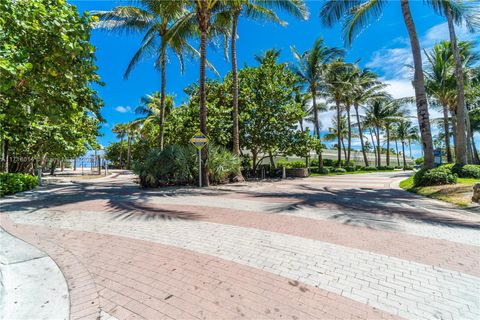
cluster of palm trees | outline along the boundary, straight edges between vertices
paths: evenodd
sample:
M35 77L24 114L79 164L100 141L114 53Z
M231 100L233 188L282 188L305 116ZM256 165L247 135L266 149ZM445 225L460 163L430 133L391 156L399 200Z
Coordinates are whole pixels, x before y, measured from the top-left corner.
M367 69L362 69L356 64L347 63L342 59L343 51L337 48L331 48L325 45L323 39L319 38L314 43L310 50L300 53L293 47L292 52L297 63L292 67L303 83L305 90L302 97L297 93L299 101L311 100L311 104L304 103L304 109L309 115L306 119L313 123L315 137L321 142L319 114L330 109L336 110L336 115L332 121L332 127L328 129L329 133L324 136L324 140L337 140L337 166L341 165L343 148L345 162L348 167L351 163L352 138L359 138L365 166L369 166L365 137L365 130L369 130L372 139L371 143L374 147L375 153L375 165L380 167L382 146L381 139L381 132L385 131L386 139L386 163L390 166L390 141L395 140L396 135L392 136L399 126L395 125L401 123L403 128L407 128L414 133L415 129L408 119L409 115L405 105L412 102L410 98L394 99L384 90L387 85L381 82L376 74ZM402 144L413 139L413 134L405 135L397 135ZM319 152L319 167L323 166L322 152ZM352 111L356 113L352 124Z
M126 77L144 55L155 56L156 66L161 71L159 147L163 148L166 76L165 70L170 52L178 56L183 66L184 55L198 55L200 59L200 110L199 129L206 134L207 113L205 88L206 68L210 65L207 60L207 42L220 36L230 41L233 82L233 99L232 110L233 128L232 132L233 152L239 155L238 108L238 90L236 46L238 19L242 17L272 21L284 24L274 11L278 9L298 18L308 19L308 10L303 0L180 0L174 1L138 0L135 5L116 7L109 11L93 12L100 20L96 26L114 31L127 32L135 31L144 33L142 44L129 65L125 74ZM458 0L430 0L426 2L431 5L435 11L447 17L455 60L455 72L457 79L457 98L455 147L456 161L462 164L467 162L465 149L465 126L466 120L462 75L462 65L456 40L454 25L467 21L473 28L477 18L470 7ZM387 1L375 0L326 0L321 10L320 17L324 24L330 26L339 21L344 21L345 40L348 45L352 42L353 36L368 25L370 18L380 16ZM420 45L409 7L409 0L400 0L401 8L410 39L414 63L414 82L418 119L421 135L421 141L425 156L424 167L433 168L433 148L423 71ZM336 86L331 84L341 81L332 71L332 79L326 82L337 107L337 121L339 124L341 115L340 108L341 100L335 96ZM338 52L321 52L321 59L335 59ZM199 50L194 49L188 42L192 39L199 39ZM355 109L355 101L344 102L348 114L352 105ZM330 68L344 68L340 60L339 65L331 64ZM207 171L204 167L204 182L208 185ZM201 154L205 164L206 150ZM316 99L312 91L314 104ZM319 136L319 128L315 129Z

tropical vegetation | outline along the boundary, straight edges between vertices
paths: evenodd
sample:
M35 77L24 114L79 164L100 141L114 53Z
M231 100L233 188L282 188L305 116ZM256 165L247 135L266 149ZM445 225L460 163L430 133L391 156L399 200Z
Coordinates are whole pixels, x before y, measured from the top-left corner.
M254 64L237 67L237 50L238 20L244 18L285 24L278 14L283 13L299 19L307 19L310 13L303 0L204 0L158 1L142 0L80 16L73 6L62 0L33 0L28 2L2 2L0 25L0 69L2 80L0 87L2 171L34 172L35 167L55 166L59 160L83 154L89 148L99 148L96 140L102 120L100 113L102 103L92 85L101 84L95 64L94 48L89 42L91 27L119 33L135 32L144 36L125 71L126 78L144 58L153 58L160 75L159 91L145 94L135 111L138 117L130 122L116 124L112 129L119 140L106 148L106 156L116 167L134 170L139 173L143 185L150 186L175 183L193 184L196 178L194 162L200 160L204 185L258 175L267 165L274 174L280 157L293 156L304 160L304 166L322 172L353 172L361 165L364 169L401 167L407 169L411 160L411 144L417 142L422 146L424 170L417 177L417 181L453 181L453 176L476 171L466 165L480 163L473 135L480 130L480 115L478 55L470 42L457 41L455 27L464 22L474 32L479 26L478 9L463 1L425 1L437 13L446 17L451 39L438 44L423 56L408 0L399 2L412 49L414 97L395 99L387 93L387 86L377 74L355 62L346 61L343 49L330 46L319 36L305 52L299 52L292 44L290 61L281 60L280 51L273 48L257 54ZM320 22L329 27L342 20L346 47L351 46L355 37L375 18L380 16L387 2L375 0L345 1L326 0L320 10ZM188 99L177 105L174 96L167 94L166 69L172 55L178 56L182 72L185 59L199 59L199 80L183 89ZM223 44L227 58L231 59L231 71L222 77L208 79L206 69L216 70L206 59L208 45ZM201 160L189 145L190 138L199 130L210 138L210 144L201 151ZM457 164L450 170L428 171L434 167L434 146L445 153L447 162ZM322 113L331 110L335 113L329 128L321 128ZM337 160L330 166L324 155L329 148L335 150ZM428 105L443 112L441 119L432 119ZM416 103L416 116L409 115L408 106ZM432 136L432 126L440 126L439 134ZM26 157L29 161L16 161L11 155ZM359 141L360 150L354 149L355 141ZM353 158L358 150L362 158Z

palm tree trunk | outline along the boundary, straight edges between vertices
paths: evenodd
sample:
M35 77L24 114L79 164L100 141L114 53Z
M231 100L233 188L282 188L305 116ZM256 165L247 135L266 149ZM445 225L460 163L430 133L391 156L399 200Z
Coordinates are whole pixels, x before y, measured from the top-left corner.
M336 100L337 121L337 145L338 151L337 158L338 160L337 167L341 167L341 142L342 144L341 137L341 121L340 104L339 100Z
M316 100L316 90L314 86L311 86L312 99L312 103L314 120L314 124L315 128L314 129L314 133L319 141L320 145L321 143L320 128L318 116L318 108ZM323 157L321 149L318 155L319 159L318 167L319 165L319 171L320 173L323 168Z
M231 40L232 77L233 91L233 104L232 117L233 123L232 136L233 148L232 150L235 155L240 155L239 134L239 123L238 118L239 114L238 105L238 82L237 65L236 48L237 28L239 13L237 10L233 15L232 27Z
M411 143L410 139L408 140L409 150L409 157L412 158L412 154Z
M341 141L342 147L343 148L344 158L347 159L347 151L346 151L344 139L342 137Z
M350 166L351 148L351 129L350 110L350 106L346 106L347 118L347 127L348 132L347 141L347 151L346 162L346 166Z
M472 134L472 144L474 160L473 163L478 165L479 163L480 165L480 160L478 152L475 144L475 140Z
M443 104L443 122L444 126L445 142L446 149L447 161L448 163L452 163L453 161L451 150L450 141L450 129L448 111L448 106L445 104Z
M457 125L455 135L456 139L455 144L455 160L456 164L464 165L467 164L467 151L465 123L466 119L465 108L464 83L462 65L456 38L451 9L450 6L446 5L446 14L448 25L451 45L455 62L455 70L457 95L456 118Z
M388 167L390 164L390 128L388 124L387 124L385 128L386 130L387 147L386 154L386 163Z
M378 157L377 166L381 166L381 153L380 136L379 127L376 127L376 133L377 145L377 149Z
M354 106L356 114L357 125L359 133L361 144L362 152L364 160L365 166L367 166L368 168L369 165L367 157L366 152L364 145L363 137L363 133L360 120L358 108L359 108L358 104L354 104Z
M469 164L473 163L473 149L472 144L473 138L470 125L470 120L468 116L467 116L465 117L466 121L466 126L467 146L467 160ZM465 112L468 115L468 113L466 109Z
M120 143L120 150L119 161L120 169L123 169L123 161L122 157L123 153L123 143L124 139L122 136Z
M232 120L233 124L232 129L232 150L235 155L240 156L239 124L239 119L238 96L238 84L237 61L236 43L237 33L237 28L240 11L235 11L233 15L231 42L232 69L233 96L233 101ZM244 181L240 167L234 178L234 181L240 182Z
M421 51L417 33L413 19L411 15L409 4L409 0L401 0L401 7L405 24L408 31L411 45L415 71L414 78L414 85L416 100L418 121L421 135L421 141L424 152L424 168L433 168L434 166L433 143L432 138L427 101L424 80Z
M396 153L397 161L397 165L400 166L399 150L398 149L398 142L399 141L395 140Z
M200 130L203 134L207 135L206 119L207 121L206 96L205 87L206 69L206 50L207 32L205 27L201 32L200 47L200 111ZM202 179L204 187L209 185L208 169L206 165L207 157L207 148L206 146L201 150L202 162Z
M376 145L374 139L373 133L372 132L372 128L369 128L370 136L372 143L373 151L375 159L375 167L379 166L378 165L377 150Z
M128 141L127 145L128 143L127 150L127 167L128 171L130 169L131 157L131 136L129 133L128 137Z
M406 162L405 149L405 142L406 141L402 140L402 147L403 163L403 167L405 170L406 166Z
M165 41L162 37L161 54L161 84L160 107L160 117L159 140L159 144L160 150L164 150L164 136L165 114L165 105L166 73L166 44L163 42Z

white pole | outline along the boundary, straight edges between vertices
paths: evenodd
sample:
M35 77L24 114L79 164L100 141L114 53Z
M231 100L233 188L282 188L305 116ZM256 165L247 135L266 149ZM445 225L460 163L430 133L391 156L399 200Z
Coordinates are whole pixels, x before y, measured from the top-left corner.
M202 187L202 164L201 153L201 149L198 149L199 155L198 154L199 158L199 187Z

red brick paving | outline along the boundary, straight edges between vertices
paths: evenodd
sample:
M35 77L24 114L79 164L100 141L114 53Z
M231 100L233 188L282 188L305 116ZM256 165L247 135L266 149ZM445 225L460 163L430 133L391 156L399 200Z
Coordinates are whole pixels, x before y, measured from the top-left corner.
M1 225L12 233L44 250L57 262L65 274L71 293L72 319L88 318L93 320L98 313L98 307L119 319L221 319L269 319L373 319L396 318L389 314L330 292L253 268L186 250L134 239L84 232L15 224L4 216Z
M298 217L240 210L212 207L184 205L171 205L154 203L138 205L124 201L112 208L105 200L83 201L81 206L82 210L99 210L112 213L112 217L124 218L123 212L128 212L128 219L146 219L185 218L259 229L323 241L363 250L370 251L386 255L475 275L480 277L480 247L431 238L423 237L397 232L385 231L347 225L336 222ZM67 210L78 209L78 204L68 204L54 207L58 210Z

